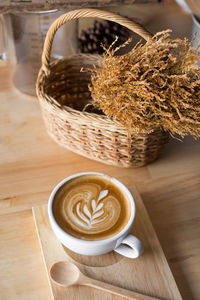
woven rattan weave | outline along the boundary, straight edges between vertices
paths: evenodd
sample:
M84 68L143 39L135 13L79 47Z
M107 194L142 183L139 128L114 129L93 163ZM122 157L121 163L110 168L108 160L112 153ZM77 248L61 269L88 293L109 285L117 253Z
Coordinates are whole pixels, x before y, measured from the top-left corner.
M70 20L83 17L97 17L113 21L125 26L140 35L147 40L151 35L139 25L125 18L109 12L91 9L79 9L63 15L54 22L48 31L44 46L42 61L42 66L38 76L36 89L47 131L52 138L59 144L74 152L102 162L108 164L125 167L138 166L143 166L155 160L158 156L164 144L167 142L168 134L156 129L150 134L144 134L128 136L126 129L118 122L108 119L105 115L92 112L82 111L83 107L90 101L91 97L88 87L90 80L90 72L80 72L81 68L92 68L102 57L93 55L78 54L50 63L50 55L52 42L55 34L59 27Z

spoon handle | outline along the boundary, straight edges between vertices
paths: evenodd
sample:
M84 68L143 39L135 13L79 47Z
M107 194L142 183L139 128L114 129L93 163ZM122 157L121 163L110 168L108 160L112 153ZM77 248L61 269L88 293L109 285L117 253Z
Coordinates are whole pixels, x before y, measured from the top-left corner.
M103 291L108 291L114 294L119 295L126 298L138 300L159 300L158 298L154 297L153 297L129 290L118 287L104 282L93 279L86 277L84 277L84 281L83 284L89 286L99 289Z

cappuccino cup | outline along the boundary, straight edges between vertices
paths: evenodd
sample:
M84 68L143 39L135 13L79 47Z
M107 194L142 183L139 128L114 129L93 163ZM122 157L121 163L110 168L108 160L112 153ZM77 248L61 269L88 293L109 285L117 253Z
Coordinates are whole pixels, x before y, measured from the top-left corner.
M142 242L135 236L129 234L133 224L135 216L135 205L133 197L127 187L117 179L102 173L94 172L84 172L75 174L64 179L55 187L50 196L48 204L48 213L51 226L53 231L60 242L67 248L76 253L89 256L101 255L109 252L113 250L122 255L131 258L135 258L141 255L143 248Z

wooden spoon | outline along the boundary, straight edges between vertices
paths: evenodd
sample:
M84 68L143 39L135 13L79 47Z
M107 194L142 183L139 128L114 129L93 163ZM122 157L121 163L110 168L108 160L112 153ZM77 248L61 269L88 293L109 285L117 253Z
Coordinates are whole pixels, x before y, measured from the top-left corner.
M70 262L64 261L60 261L55 263L51 266L50 272L50 276L53 282L60 286L64 287L68 287L70 286L79 284L80 285L85 285L93 287L104 291L108 291L114 294L122 296L126 298L138 300L159 300L158 298L152 297L135 292L118 287L111 285L107 283L92 279L82 274L78 267L74 264Z

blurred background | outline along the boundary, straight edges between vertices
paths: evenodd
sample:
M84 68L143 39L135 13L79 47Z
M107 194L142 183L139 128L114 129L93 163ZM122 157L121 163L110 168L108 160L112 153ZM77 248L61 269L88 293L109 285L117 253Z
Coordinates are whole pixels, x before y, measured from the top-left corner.
M8 0L4 0L4 5L0 4L0 64L7 66L13 66L13 82L15 87L23 93L35 96L35 83L39 69L41 65L41 57L45 36L51 23L62 14L70 10L82 7L86 7L99 8L116 12L140 23L151 32L154 33L167 29L172 29L172 37L186 37L191 38L196 32L195 44L200 40L200 9L198 4L198 0L171 0L121 1L106 1L102 0L96 1L96 6L94 6L92 1L82 1L79 7L75 5L73 0L67 1L61 1L57 4L46 3L46 1L25 1L15 2ZM82 19L80 20L72 21L63 26L58 31L54 40L51 55L52 59L60 59L78 52L102 54L102 50L101 43L107 46L111 44L117 34L119 38L119 43L123 43L129 36L133 37L132 47L140 38L119 25L106 21L90 19Z

